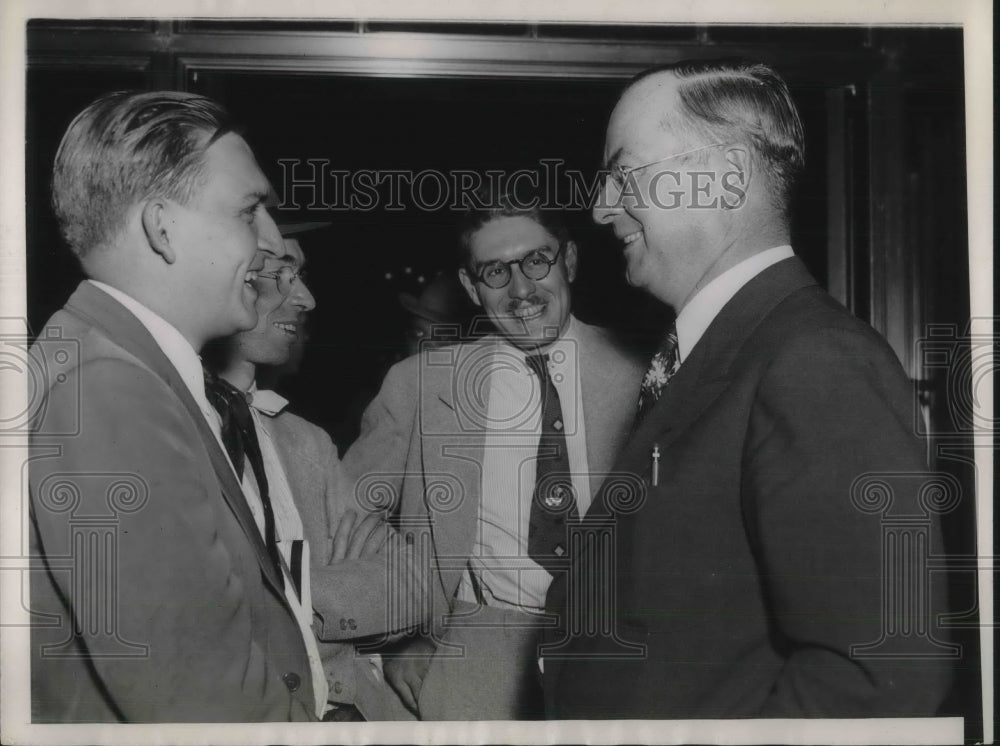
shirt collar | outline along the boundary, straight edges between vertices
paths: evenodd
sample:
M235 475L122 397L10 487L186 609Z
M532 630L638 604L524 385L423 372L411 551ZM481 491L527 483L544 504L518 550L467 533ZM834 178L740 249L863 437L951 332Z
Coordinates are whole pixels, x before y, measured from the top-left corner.
M570 313L566 327L562 334L548 346L542 354L548 354L550 363L554 363L553 352L560 351L565 353L557 358L564 362L575 358L578 347L577 326L574 316ZM502 335L498 335L497 351L505 355L513 355L517 360L525 361L529 355L534 354L512 344ZM530 372L530 368L525 364L524 372Z
M255 380L251 385L248 391L248 398L251 406L263 414L273 417L280 413L289 404L288 400L272 390L259 389Z
M676 323L678 342L678 361L683 362L719 313L744 285L770 266L794 255L791 245L783 245L760 252L742 261L714 279L698 292L677 316Z
M148 331L169 361L175 368L200 407L204 410L211 410L205 394L203 368L198 354L184 336L171 324L137 300L123 291L91 278L89 282L116 300L128 309Z

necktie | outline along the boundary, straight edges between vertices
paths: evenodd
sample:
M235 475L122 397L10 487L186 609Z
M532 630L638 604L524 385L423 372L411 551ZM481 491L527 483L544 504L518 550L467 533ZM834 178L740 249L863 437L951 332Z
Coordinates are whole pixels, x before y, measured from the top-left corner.
M660 397L664 389L679 367L678 346L678 339L675 325L671 325L659 349L654 355L641 384L637 416L637 422L641 421Z
M265 521L265 543L270 558L279 576L282 576L282 566L277 544L275 519L269 495L263 460L252 416L245 395L226 381L205 370L205 388L207 399L220 415L222 440L239 478L243 477L245 458L249 460L258 485Z
M529 520L528 553L533 560L554 574L559 559L565 555L567 543L566 523L580 519L570 476L569 461L559 396L549 374L547 365L548 355L527 356L526 362L539 379L541 388L542 424L536 463L536 478Z

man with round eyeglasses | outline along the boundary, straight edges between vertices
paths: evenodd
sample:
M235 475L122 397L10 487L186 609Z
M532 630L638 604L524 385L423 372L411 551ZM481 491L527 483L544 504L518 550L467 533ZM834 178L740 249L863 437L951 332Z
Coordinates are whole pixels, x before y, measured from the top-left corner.
M459 280L493 332L474 342L425 349L393 367L364 417L360 436L344 456L344 469L358 488L376 478L391 488L401 520L430 523L436 581L430 599L432 625L385 664L387 677L422 720L536 719L542 716L536 645L546 588L564 568L571 529L586 512L593 492L606 474L631 422L642 365L619 346L605 330L582 322L572 314L572 284L578 272L578 250L559 214L520 206L506 195L483 195L485 208L467 210L460 223Z

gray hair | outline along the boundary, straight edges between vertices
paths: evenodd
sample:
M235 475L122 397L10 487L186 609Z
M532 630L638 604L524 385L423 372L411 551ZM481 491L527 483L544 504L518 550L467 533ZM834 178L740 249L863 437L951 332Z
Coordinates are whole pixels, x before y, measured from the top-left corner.
M629 84L629 89L643 79L662 72L671 72L679 82L677 92L680 105L679 110L665 113L662 126L686 130L709 142L746 142L774 186L777 206L783 210L787 209L789 195L795 180L804 166L804 136L801 121L785 81L768 65L742 60L719 59L683 61L643 72Z

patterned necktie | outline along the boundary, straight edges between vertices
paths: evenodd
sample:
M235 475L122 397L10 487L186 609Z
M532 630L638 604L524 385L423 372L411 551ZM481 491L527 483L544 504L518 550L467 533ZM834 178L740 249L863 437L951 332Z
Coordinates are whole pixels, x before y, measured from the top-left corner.
M230 384L209 371L205 370L205 390L208 401L219 414L221 419L221 430L223 443L239 478L243 477L245 458L249 460L258 486L265 519L265 542L268 553L279 576L282 576L282 566L277 544L275 519L269 493L263 460L252 416L245 395Z
M533 560L553 574L567 550L567 522L579 521L579 514L571 479L564 425L558 393L549 374L547 365L548 355L539 354L526 357L526 363L538 377L541 389L542 423L536 462L536 478L529 520L528 553Z
M679 367L678 344L676 325L671 325L659 349L653 357L641 384L637 416L637 423L641 421L652 408Z

